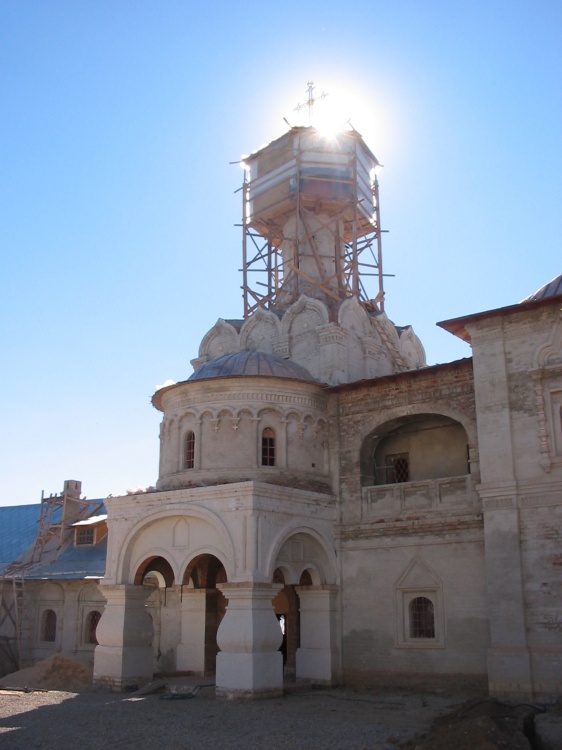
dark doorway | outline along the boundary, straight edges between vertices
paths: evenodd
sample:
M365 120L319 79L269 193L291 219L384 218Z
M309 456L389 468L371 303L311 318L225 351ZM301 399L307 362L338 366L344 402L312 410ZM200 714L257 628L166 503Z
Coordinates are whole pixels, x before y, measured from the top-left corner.
M184 577L183 585L192 585L195 589L205 589L205 645L204 672L206 676L215 674L216 668L216 657L219 650L217 643L217 631L226 610L227 599L217 587L218 583L225 583L227 580L225 568L220 560L211 554L204 554L193 559L187 568Z

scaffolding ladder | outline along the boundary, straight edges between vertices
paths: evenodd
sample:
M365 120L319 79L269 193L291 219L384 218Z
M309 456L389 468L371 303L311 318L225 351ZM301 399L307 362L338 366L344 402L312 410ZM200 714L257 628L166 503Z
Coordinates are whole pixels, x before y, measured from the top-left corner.
M28 647L29 653L25 654L24 643L25 635L30 636L28 611L25 588L25 579L23 571L17 569L10 573L8 568L0 579L0 659L7 672L20 670L24 665L24 660L27 655L27 661L32 658L30 637Z

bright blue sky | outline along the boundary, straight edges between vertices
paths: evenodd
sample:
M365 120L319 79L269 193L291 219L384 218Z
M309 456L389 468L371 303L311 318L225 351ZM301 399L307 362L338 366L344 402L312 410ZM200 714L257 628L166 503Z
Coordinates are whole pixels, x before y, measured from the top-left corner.
M562 4L556 0L405 1L303 2L196 2L192 0L0 0L0 245L4 269L0 307L2 482L1 504L38 502L41 492L60 492L64 479L80 479L89 499L157 481L159 415L149 402L157 383L188 378L201 338L219 317L242 317L240 199L241 169L228 164L282 134L310 80L346 113L385 167L380 178L385 270L397 276L386 280L386 311L397 325L412 324L425 346L429 364L471 355L468 347L434 325L436 321L515 303L561 272Z

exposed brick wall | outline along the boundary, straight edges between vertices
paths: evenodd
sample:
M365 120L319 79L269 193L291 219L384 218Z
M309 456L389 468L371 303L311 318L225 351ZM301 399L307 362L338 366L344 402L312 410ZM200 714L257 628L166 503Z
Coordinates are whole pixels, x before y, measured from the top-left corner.
M337 446L339 485L339 494L342 505L359 501L360 496L360 451L364 440L380 426L392 419L410 414L444 414L460 421L466 429L473 458L473 467L477 473L476 425L472 360L466 359L444 365L440 365L332 389L331 399L337 400L337 417L332 417L330 438L332 446ZM349 520L354 521L353 513Z

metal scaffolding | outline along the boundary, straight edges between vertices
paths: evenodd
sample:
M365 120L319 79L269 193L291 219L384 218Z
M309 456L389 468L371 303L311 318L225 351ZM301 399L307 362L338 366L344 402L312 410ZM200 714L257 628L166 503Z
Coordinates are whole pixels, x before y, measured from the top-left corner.
M81 517L85 511L90 511L93 505L85 499L80 499L81 483L70 480L65 482L63 492L59 495L51 495L46 498L42 492L37 536L32 547L17 560L4 569L0 578L0 659L13 671L21 668L32 658L33 638L27 605L25 575L38 564L46 564L53 561L68 538L70 525Z
M248 317L259 307L271 310L284 310L304 293L322 299L333 308L346 298L355 296L371 310L384 310L384 297L379 192L375 170L380 164L355 130L345 131L334 140L326 140L312 127L295 127L279 139L244 159L245 173L242 189L243 277L244 316ZM369 279L375 279L375 291L370 288ZM327 248L327 236L332 245ZM323 245L317 239L323 237Z

